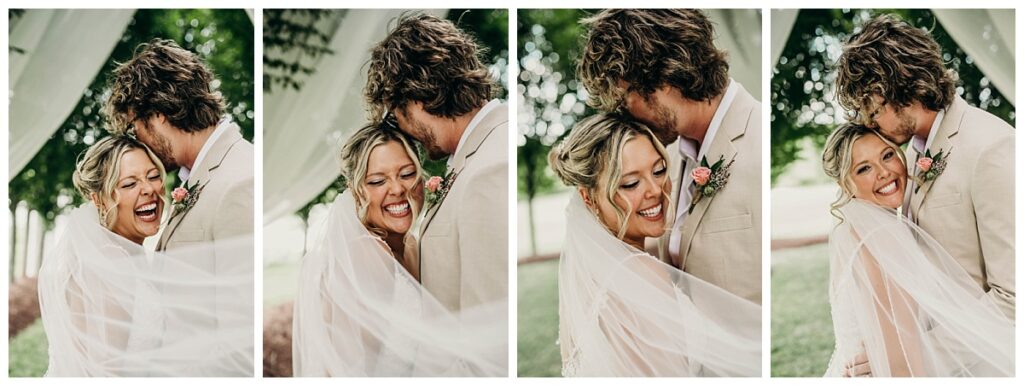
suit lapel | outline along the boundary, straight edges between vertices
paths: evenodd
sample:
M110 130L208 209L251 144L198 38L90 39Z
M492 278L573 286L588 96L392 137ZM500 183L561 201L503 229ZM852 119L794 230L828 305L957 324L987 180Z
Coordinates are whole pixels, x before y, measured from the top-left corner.
M240 132L240 128L234 123L231 123L228 131L222 134L209 150L203 160L203 165L196 165L194 172L190 174L186 184L189 186L205 186L209 181L209 177L211 172L219 167L233 146L239 141L243 139ZM185 211L180 213L176 210L172 208L171 218L165 230L162 235L158 245L158 249L162 250L166 247L166 243L177 229L191 208L187 208Z
M502 104L492 110L488 116L484 117L474 129L461 148L456 150L456 153L452 155L453 159L451 171L452 178L457 178L460 173L464 169L466 160L474 154L475 154L484 141L494 130L499 125L507 122L507 105ZM437 211L450 193L450 189L447 194L432 205L430 207L424 215L423 223L420 229L421 238L432 221ZM454 180L448 183L454 185Z
M966 101L957 96L945 114L931 145L928 149L933 156L939 151L943 151L946 157L953 151L957 150L952 148L955 141L955 137L958 133L967 109ZM919 213L925 198L930 191L936 179L941 178L941 174L930 181L922 183L918 192L911 194L911 208L915 214ZM907 159L908 162L916 162L916 156L913 160ZM917 171L917 167L915 165L912 170Z
M710 165L716 161L723 156L726 164L735 157L738 153L733 143L744 135L746 127L754 108L755 101L741 86L727 112L706 155ZM685 219L681 233L679 255L679 268L684 269L689 250L692 245L697 228L712 202L721 192L702 198L694 207L692 212Z

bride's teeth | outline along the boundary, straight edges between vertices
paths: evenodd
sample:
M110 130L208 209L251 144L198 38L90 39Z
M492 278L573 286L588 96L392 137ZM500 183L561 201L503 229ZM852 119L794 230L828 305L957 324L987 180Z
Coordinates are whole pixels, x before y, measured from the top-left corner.
M392 214L399 215L404 214L409 208L409 204L410 203L406 202L401 204L396 204L385 206L385 210Z
M638 213L643 216L646 217L655 217L660 214L662 208L662 204L657 206L649 209L639 211Z
M896 188L896 181L894 181L878 190L879 193L884 194L888 194L894 192Z

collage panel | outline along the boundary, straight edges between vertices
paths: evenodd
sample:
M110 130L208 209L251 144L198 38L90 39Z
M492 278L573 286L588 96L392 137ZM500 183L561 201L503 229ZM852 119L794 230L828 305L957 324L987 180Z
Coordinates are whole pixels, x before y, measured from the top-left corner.
M581 376L761 376L761 137L761 11L756 9L712 10L570 10L520 9L518 16L518 199L518 376L523 377Z
M254 366L253 274L254 174L254 91L252 10L234 9L115 9L111 10L15 9L9 11L9 197L10 218L9 377L74 376L215 376L252 377Z
M452 376L505 377L508 372L508 108L507 104L508 12L502 9L386 10L264 10L264 250L264 377L385 376Z
M1005 377L1014 375L1015 313L1014 154L1015 139L1014 10L901 10L839 9L772 10L771 151L772 250L771 271L771 373L772 377L869 376Z

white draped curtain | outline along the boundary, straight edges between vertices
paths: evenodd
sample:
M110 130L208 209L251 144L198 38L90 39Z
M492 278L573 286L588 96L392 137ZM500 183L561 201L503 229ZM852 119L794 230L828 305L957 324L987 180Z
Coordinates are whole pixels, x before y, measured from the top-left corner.
M964 52L971 56L977 66L1008 101L1015 105L1015 27L1014 23L1015 11L1011 9L933 9L932 11L943 27ZM771 64L777 63L797 17L799 10L772 10Z
M302 79L303 85L299 90L283 88L264 93L264 192L264 224L293 213L315 198L340 175L339 153L341 145L350 133L365 124L366 117L362 94L366 79L366 67L372 46L384 38L403 10L353 10L339 11L336 18L321 19L319 27L333 36L327 47L334 52L319 57L307 64L316 68L314 73ZM278 52L266 52L270 56L287 58ZM430 11L442 17L447 11Z
M715 9L707 11L708 16L715 24L717 34L715 43L717 47L727 51L731 77L742 85L757 99L761 99L762 79L763 74L761 55L762 39L761 34L762 18L760 9Z
M66 10L40 9L26 10L10 31L9 45L16 50L9 50L9 181L18 174L67 118L80 100L84 91L94 79L110 55L132 17L134 10Z

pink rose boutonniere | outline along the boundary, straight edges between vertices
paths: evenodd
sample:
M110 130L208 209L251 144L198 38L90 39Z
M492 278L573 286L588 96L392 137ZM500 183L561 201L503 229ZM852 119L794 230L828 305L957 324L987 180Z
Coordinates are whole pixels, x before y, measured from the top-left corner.
M190 186L186 181L185 186L176 188L172 191L171 195L173 206L173 213L172 218L177 215L188 211L198 201L198 197L205 185L199 185L198 182Z
M947 159L950 153L940 149L936 154L932 155L930 150L926 150L925 154L917 160L916 164L918 168L918 172L915 176L918 184L914 191L915 195L925 183L932 181L942 174L947 165Z
M450 172L445 177L433 176L428 179L425 184L427 191L426 199L428 208L440 202L447 194L455 180L456 175Z
M709 165L706 156L702 158L698 167L692 170L691 175L693 179L694 191L694 195L687 213L691 213L697 204L705 197L712 197L724 187L728 181L730 175L731 167L735 160L735 156L728 163L724 163L724 156L720 156L720 159L713 164Z

